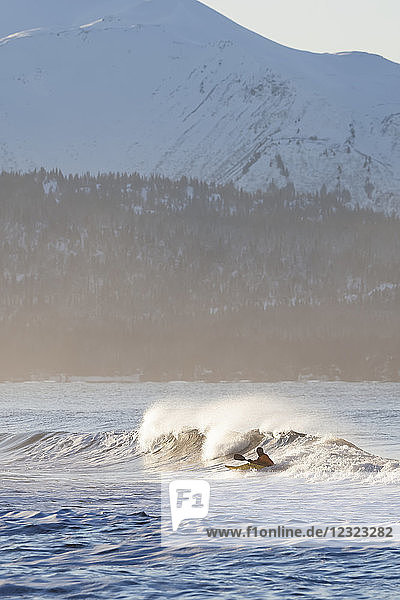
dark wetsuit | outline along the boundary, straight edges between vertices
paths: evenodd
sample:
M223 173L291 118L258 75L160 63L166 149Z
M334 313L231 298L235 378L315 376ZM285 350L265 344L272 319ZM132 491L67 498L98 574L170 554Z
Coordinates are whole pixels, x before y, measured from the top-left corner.
M275 464L273 462L268 455L264 453L255 460L250 461L254 464L258 464L260 465L271 466Z

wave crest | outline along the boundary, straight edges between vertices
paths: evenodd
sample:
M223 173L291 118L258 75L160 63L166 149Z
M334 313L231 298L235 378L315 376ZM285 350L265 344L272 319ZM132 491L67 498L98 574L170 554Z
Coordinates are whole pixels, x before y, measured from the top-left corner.
M121 432L110 431L106 432L86 433L42 432L18 434L0 434L1 461L8 464L24 462L28 460L41 463L51 464L62 461L77 461L87 464L112 463L131 458L136 454L137 431L129 431Z

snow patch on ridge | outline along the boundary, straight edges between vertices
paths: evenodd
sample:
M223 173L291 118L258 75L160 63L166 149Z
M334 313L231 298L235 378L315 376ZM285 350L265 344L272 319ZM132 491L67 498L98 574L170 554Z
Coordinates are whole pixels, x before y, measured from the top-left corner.
M12 34L10 34L2 38L0 38L0 45L7 43L7 42L27 37L29 37L34 33L42 30L40 29L42 28L35 28L33 29L29 29L24 31L20 31Z

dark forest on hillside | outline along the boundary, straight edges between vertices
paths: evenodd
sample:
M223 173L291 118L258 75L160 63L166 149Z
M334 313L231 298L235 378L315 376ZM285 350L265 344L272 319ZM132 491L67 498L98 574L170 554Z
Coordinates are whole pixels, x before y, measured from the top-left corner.
M0 177L0 380L58 375L119 375L139 373L143 379L267 380L308 378L400 380L400 219L368 211L347 209L348 194L331 195L324 190L312 196L297 196L292 185L280 191L272 185L267 193L246 193L231 186L220 187L184 178L177 182L159 177L117 174L65 177L59 172L42 171L25 174L2 173Z

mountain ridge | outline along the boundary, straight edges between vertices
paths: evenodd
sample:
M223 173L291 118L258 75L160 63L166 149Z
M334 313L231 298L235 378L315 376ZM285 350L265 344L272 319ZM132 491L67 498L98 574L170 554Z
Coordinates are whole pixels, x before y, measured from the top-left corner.
M123 171L158 172L169 177L192 176L220 183L231 181L247 190L266 189L271 182L282 188L292 182L298 192L315 192L323 187L345 193L346 202L389 212L400 212L400 66L376 55L362 53L316 54L287 48L246 29L195 0L149 0L145 2L110 1L102 0L79 9L78 3L60 2L57 24L37 20L23 22L32 26L11 37L2 36L0 46L4 61L0 73L3 96L0 102L0 169L24 170L45 166L71 172ZM38 13L46 16L47 0L40 1ZM21 10L26 2L19 0L14 10ZM34 27L43 22L43 29Z

